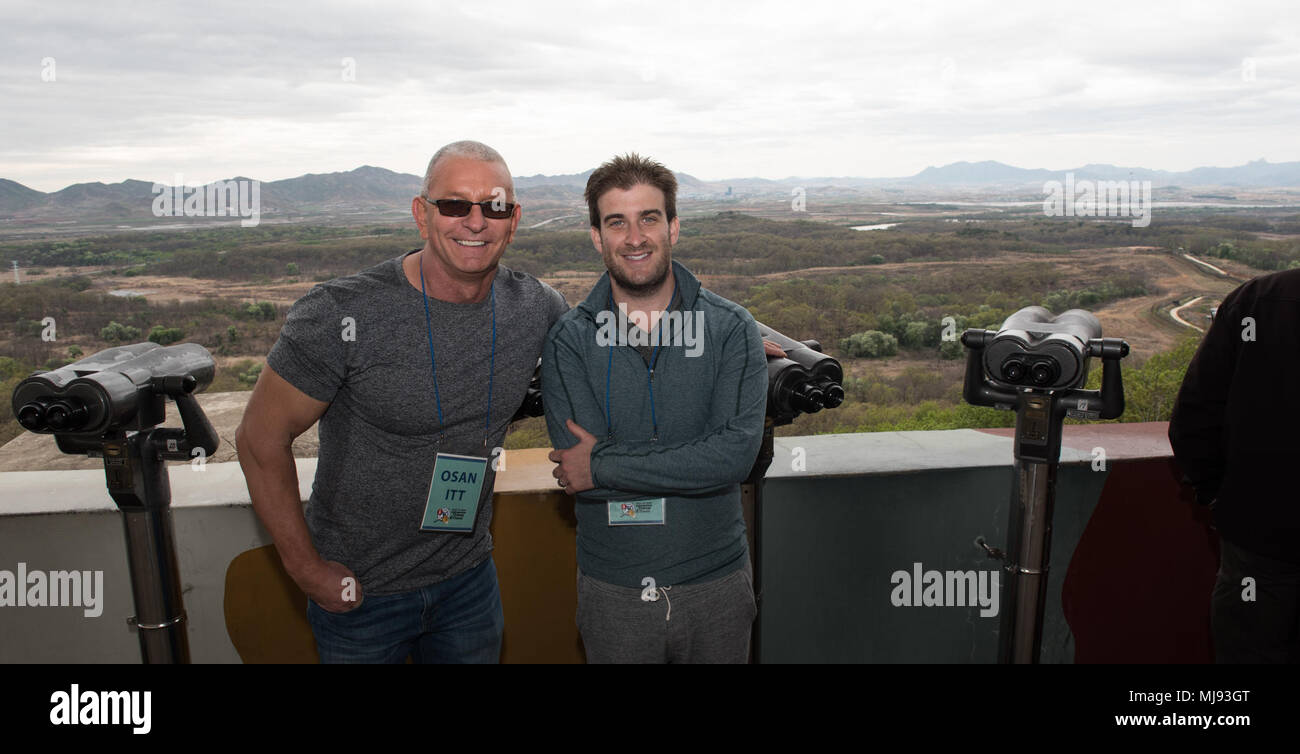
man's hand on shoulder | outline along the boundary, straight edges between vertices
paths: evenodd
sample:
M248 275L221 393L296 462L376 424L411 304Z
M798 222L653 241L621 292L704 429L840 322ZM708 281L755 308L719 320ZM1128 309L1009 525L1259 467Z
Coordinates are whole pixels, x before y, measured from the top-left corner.
M345 613L360 607L364 597L362 587L352 571L340 562L319 560L305 571L289 574L309 598L322 608L331 613Z
M566 419L566 426L569 432L579 440L577 444L565 450L555 449L548 455L548 459L558 464L553 471L553 475L567 492L575 494L595 488L590 468L591 450L597 442L596 438L571 419Z

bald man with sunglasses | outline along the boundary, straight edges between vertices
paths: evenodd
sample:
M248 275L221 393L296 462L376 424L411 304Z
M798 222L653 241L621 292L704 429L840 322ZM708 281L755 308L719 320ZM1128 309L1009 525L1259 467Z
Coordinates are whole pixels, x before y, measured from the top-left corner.
M478 142L457 142L440 149L429 162L421 195L412 200L412 213L425 245L357 274L318 285L294 305L250 399L236 439L253 506L276 545L286 570L309 598L308 614L322 662L401 663L409 656L416 662L499 662L503 621L490 533L494 463L512 416L522 402L549 327L569 308L561 295L541 281L498 264L521 220L509 170L498 152ZM291 443L319 420L320 451L313 490L304 515Z

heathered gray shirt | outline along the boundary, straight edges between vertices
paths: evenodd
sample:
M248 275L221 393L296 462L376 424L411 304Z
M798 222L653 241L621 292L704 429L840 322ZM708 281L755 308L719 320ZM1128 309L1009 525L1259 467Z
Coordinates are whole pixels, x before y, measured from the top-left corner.
M499 267L494 283L497 337L489 423L486 416L492 336L492 296L474 304L455 304L428 298L438 388L445 425L441 446L423 295L406 280L400 264L405 254L354 275L319 284L295 304L267 360L271 368L306 395L331 404L319 421L319 463L305 517L315 545L324 559L341 562L356 573L366 594L388 594L407 591L451 578L481 563L491 552L490 525L494 474L489 467L472 533L421 532L420 527L437 452L488 457L503 441L510 420L522 401L548 329L569 308L560 293L530 276Z

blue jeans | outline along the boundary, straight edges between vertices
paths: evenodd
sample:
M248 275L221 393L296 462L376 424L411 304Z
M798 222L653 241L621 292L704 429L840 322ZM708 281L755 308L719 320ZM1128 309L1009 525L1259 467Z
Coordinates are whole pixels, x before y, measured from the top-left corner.
M490 555L483 563L448 580L413 591L388 595L363 595L362 606L345 613L330 613L309 599L308 615L322 663L403 663L409 654L415 663L466 663L491 664L499 662L504 622L495 566Z

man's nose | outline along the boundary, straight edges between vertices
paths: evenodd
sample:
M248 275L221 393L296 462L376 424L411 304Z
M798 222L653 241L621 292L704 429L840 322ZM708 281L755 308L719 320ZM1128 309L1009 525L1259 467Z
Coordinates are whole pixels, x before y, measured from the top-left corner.
M641 246L646 241L646 235L640 228L638 223L632 222L626 236L626 243L634 248Z
M468 230L477 233L487 228L488 220L483 213L482 207L476 204L471 206L470 212L465 218L463 223Z

